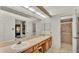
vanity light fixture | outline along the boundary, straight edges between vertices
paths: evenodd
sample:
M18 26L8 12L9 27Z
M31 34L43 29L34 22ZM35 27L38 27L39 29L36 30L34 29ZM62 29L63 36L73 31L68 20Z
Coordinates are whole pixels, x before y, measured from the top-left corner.
M33 7L29 6L24 6L24 7L33 12L36 14L40 15L41 17L46 18L46 16L35 10Z

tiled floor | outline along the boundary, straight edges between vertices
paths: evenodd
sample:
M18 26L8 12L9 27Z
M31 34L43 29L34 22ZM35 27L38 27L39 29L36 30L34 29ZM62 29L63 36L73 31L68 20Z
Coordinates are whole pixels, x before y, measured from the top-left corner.
M72 53L72 45L64 43L63 42L61 48L57 49L59 48L55 48L51 47L48 51L48 53Z

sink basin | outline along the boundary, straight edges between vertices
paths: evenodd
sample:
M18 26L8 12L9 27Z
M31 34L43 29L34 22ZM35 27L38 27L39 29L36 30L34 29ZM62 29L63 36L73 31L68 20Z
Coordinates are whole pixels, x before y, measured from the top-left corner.
M15 50L19 50L27 48L29 45L26 43L21 42L23 43L19 44L14 44L10 47Z

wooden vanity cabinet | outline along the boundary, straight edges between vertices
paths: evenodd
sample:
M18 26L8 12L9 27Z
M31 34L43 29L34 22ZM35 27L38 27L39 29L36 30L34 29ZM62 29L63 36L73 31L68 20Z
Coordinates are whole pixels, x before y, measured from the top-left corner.
M51 37L47 39L46 42L44 49L45 47L45 50L43 51L47 52L50 47L51 49L52 43L52 38Z
M50 47L51 49L52 42L52 38L51 37L35 45L28 49L26 49L22 52L25 53L43 53L47 52Z

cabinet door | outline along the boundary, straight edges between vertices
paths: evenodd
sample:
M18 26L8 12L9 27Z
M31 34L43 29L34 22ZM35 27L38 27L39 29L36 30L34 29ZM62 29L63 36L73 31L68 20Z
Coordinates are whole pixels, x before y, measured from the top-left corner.
M51 48L52 44L52 38L50 38L49 41L49 48Z
M39 46L37 43L34 47L34 50L37 50Z
M50 49L49 48L49 40L47 40L46 43L46 50Z

